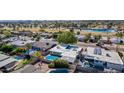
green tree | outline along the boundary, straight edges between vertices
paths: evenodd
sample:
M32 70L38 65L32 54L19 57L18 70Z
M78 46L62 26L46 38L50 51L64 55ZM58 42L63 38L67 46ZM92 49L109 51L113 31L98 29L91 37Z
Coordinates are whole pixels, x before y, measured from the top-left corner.
M42 54L38 51L36 51L31 55L34 57L35 57L39 58L41 55Z
M57 41L60 43L68 44L72 44L77 42L77 38L76 38L74 33L68 32L64 32L62 33L57 37Z

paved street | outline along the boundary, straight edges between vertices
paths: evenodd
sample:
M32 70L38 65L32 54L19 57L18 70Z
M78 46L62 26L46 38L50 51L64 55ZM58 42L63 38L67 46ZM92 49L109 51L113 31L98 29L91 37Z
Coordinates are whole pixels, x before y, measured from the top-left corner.
M81 47L96 47L96 43L88 43L78 42L77 45ZM112 50L116 50L116 45L115 44L111 45L105 44L104 47L105 45L108 49ZM120 51L124 51L124 48L120 47L118 47L119 52Z

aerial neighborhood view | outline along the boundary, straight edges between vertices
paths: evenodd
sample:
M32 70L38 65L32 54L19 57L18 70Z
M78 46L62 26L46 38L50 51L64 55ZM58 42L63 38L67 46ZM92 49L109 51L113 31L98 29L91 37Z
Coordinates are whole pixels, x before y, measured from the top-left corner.
M0 20L0 73L123 73L124 71L124 21L122 20Z

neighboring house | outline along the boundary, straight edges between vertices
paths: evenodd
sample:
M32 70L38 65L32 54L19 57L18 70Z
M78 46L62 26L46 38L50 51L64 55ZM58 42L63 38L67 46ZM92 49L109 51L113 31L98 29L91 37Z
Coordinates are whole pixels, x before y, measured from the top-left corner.
M46 39L48 39L52 37L52 34L46 33L41 33L41 35L40 36Z
M114 43L118 44L119 43L124 43L124 38L111 38L111 42Z
M15 35L19 36L20 34L19 33L21 32L17 31L11 31L11 32L15 37Z
M88 47L86 52L81 53L84 55L85 55L85 60L86 60L91 63L95 66L101 66L108 69L109 68L110 69L114 69L120 71L123 69L123 62L121 58L120 57L117 52L103 49L99 47L95 48L91 47Z
M32 44L32 49L36 50L40 50L44 53L43 54L46 52L48 52L48 50L54 47L55 45L56 47L56 43L52 42L47 42L43 41L45 42L36 42Z
M13 67L17 61L17 60L13 58L3 54L0 54L0 67L1 71L6 71L6 72L11 70L12 68L13 70Z
M33 33L30 31L19 31L19 35L24 36L32 36Z
M25 40L16 40L18 41L14 41L10 43L11 45L21 47L27 45L25 44L30 44L35 42L36 41L29 40L23 41Z
M6 38L1 41L5 42L11 42L15 41L19 39L18 37L8 37L10 38Z
M16 39L11 39L13 40L9 43L12 45L17 46L19 47L24 46L27 44L31 44L35 42L36 41L31 40L31 38L27 37L23 36L25 37L22 36L17 37L19 38L16 37Z

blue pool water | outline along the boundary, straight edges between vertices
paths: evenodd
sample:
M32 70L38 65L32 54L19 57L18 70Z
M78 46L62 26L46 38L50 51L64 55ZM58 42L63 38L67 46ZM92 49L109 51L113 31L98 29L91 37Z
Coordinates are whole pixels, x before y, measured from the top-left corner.
M22 59L24 57L16 56L15 59L18 60Z
M68 73L68 70L64 69L58 69L54 70L52 70L48 73Z
M50 61L53 61L61 57L50 55L48 55L44 58Z
M114 32L114 30L106 29L89 29L85 31L92 32Z

